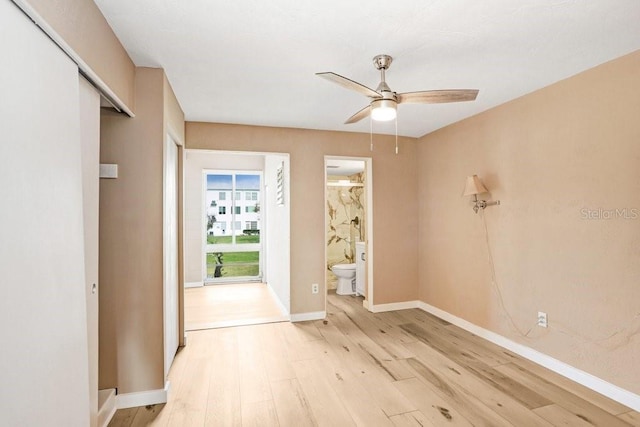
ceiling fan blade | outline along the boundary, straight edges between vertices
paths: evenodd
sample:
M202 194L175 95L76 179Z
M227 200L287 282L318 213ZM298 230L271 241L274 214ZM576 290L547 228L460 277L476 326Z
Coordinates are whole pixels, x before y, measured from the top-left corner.
M436 90L402 93L397 95L398 103L443 103L456 102L471 101L475 100L479 91L478 90L464 89L459 90Z
M368 105L353 115L346 121L345 120L345 124L350 124L355 123L363 119L368 116L369 116L370 112L370 105Z
M373 98L380 98L383 96L374 90L367 87L359 83L337 74L332 72L323 72L321 73L316 73L317 76L321 77L348 89L353 90L366 96Z

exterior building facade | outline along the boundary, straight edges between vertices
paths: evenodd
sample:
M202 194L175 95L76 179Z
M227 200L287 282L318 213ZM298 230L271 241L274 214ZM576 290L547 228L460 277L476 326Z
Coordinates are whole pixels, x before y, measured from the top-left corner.
M207 234L215 236L226 236L258 233L260 229L260 191L253 189L245 189L237 188L235 191L230 188L208 188L206 194L207 218L208 216Z

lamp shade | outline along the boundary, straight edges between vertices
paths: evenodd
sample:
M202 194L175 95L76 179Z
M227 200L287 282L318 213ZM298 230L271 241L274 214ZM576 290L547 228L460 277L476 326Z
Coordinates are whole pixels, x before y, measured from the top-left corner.
M371 104L371 116L373 120L380 121L388 121L392 120L396 118L397 108L397 102L393 100L387 99L381 99L379 100L374 100Z
M465 186L463 196L467 196L479 194L488 192L488 190L477 175L473 175L466 178Z

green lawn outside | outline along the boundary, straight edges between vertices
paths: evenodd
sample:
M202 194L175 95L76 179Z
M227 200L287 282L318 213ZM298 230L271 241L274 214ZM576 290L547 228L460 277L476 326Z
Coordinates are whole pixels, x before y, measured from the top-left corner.
M256 277L259 273L259 269L258 265L241 265L231 266L225 265L222 269L222 278L231 277ZM207 277L214 278L215 266L213 265L207 265Z
M240 263L257 263L259 260L259 251L252 251L250 252L223 252L223 264ZM215 264L215 259L213 253L207 253L207 263Z
M232 236L212 236L210 234L207 238L207 244L232 244ZM260 235L241 235L236 237L236 243L240 244L249 243L260 243Z
M250 252L224 252L222 262L222 277L227 277L258 276L259 272L259 251L252 251ZM212 253L207 253L207 276L213 278L215 273L216 259Z

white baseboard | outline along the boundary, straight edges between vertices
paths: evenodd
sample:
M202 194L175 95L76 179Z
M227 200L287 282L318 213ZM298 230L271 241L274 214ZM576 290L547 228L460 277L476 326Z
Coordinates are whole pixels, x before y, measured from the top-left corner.
M168 395L170 388L170 382L166 381L164 389L159 389L140 392L125 393L116 395L117 409L123 409L165 403L168 401Z
M198 281L200 282L185 282L184 284L184 288L192 288L205 286L203 281Z
M283 315L290 318L289 310L282 302L271 286L267 283L266 284L269 292L276 302L280 309Z
M98 391L98 399L99 403L98 414L98 427L107 427L109 423L113 417L117 409L116 402L116 398L115 389L106 389Z
M418 308L434 315L491 342L515 353L529 360L555 372L584 386L635 410L640 412L640 395L628 391L588 373L531 348L513 341L494 332L490 331L424 302L418 301Z
M296 313L291 314L291 322L297 322L315 320L320 320L326 318L326 311L317 311L319 312Z
M368 309L372 312L375 313L390 311L418 308L419 301L415 300L414 301L410 301L391 303L382 304L370 305Z

